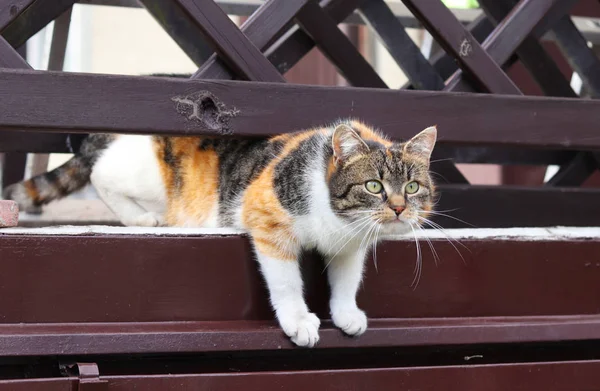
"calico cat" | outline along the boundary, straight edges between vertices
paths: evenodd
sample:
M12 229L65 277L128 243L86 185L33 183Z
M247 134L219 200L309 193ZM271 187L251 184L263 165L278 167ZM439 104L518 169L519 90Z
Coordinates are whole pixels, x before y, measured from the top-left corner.
M421 223L432 209L435 190L429 171L429 160L436 141L436 127L427 128L404 144L390 141L360 121L347 120L332 126L279 135L268 139L243 139L208 137L172 137L93 134L84 141L79 153L59 168L7 188L3 196L18 202L21 208L36 207L68 194L91 182L104 202L111 208L125 226L237 227L249 232L277 319L284 332L296 345L312 347L318 342L320 321L308 308L303 296L303 286L298 259L301 249L315 248L324 256L331 290L330 307L333 323L349 335L360 335L367 329L367 316L357 305L356 298L368 250L381 234L405 233Z

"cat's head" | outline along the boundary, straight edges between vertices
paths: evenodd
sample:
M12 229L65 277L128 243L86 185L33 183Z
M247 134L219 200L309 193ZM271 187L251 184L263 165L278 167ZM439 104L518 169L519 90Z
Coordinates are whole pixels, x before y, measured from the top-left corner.
M437 131L435 126L427 128L405 143L390 142L359 121L337 125L331 139L333 155L328 171L331 205L334 213L345 219L357 221L356 226L368 221L381 223L383 233L403 233L422 224L434 205L435 188L429 172L430 157L436 141Z

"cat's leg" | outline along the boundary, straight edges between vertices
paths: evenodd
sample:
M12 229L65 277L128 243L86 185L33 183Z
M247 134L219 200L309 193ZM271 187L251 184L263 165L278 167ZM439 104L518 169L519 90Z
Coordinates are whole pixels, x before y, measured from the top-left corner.
M349 335L356 336L361 335L367 328L367 318L365 313L357 307L356 298L357 294L363 275L366 256L366 250L357 249L353 251L348 250L335 256L335 258L330 260L327 268L328 272L328 278L331 289L330 309L333 323L339 328Z
M270 256L261 250L261 245L255 242L260 268L269 290L270 300L278 321L284 332L297 346L313 347L319 340L318 330L321 322L316 315L310 312L304 299L303 290L303 283L297 254L288 254L281 256Z

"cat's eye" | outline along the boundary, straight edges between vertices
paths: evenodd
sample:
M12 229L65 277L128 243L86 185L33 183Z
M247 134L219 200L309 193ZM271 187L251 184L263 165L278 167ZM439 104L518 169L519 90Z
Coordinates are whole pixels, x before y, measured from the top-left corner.
M412 194L416 193L419 189L419 184L415 181L408 183L405 188L405 192L408 194Z
M382 192L383 190L383 186L381 182L374 180L372 180L365 183L365 186L368 191L374 194L378 194Z

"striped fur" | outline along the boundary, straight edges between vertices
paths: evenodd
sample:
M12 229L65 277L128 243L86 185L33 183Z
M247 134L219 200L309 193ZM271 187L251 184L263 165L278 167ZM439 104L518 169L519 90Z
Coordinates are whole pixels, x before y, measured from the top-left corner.
M383 137L374 129L358 121L348 120L329 127L312 129L265 139L241 139L210 137L92 136L84 142L81 152L60 168L9 188L4 196L18 201L21 206L38 206L63 196L81 187L90 180L101 197L125 225L207 227L229 226L247 230L250 234L261 270L269 288L271 302L280 325L293 342L301 346L314 346L318 341L319 319L309 311L303 297L303 287L298 260L302 249L314 248L322 253L326 260L331 293L330 309L333 322L349 335L360 335L367 327L367 316L357 307L355 298L360 284L367 251L382 233L403 233L418 225L433 207L435 189L429 173L429 159L436 140L436 128L428 128L406 143L395 143ZM367 184L376 180L377 193L370 191Z

